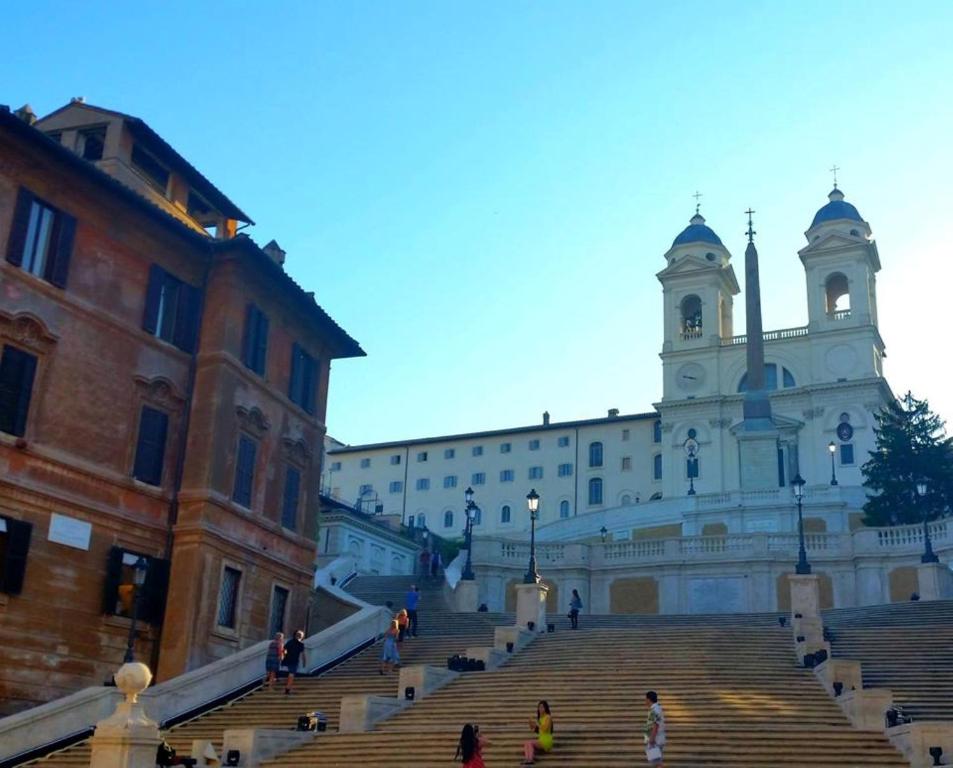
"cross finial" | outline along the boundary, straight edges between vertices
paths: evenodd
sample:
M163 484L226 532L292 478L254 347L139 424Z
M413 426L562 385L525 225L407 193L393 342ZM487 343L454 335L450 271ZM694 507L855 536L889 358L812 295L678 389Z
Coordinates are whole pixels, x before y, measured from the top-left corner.
M704 195L697 190L693 196L696 201L696 215L698 215L700 210L700 198Z
M837 173L840 169L835 163L830 170L833 174L834 189L837 189Z
M748 228L746 234L748 235L749 243L753 243L753 237L756 233L753 228L752 214L756 212L750 208L745 212L748 216Z

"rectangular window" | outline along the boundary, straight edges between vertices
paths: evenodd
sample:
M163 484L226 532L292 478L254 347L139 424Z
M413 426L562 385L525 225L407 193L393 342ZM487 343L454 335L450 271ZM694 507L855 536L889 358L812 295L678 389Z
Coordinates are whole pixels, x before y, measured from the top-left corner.
M401 462L401 457L398 453L397 455L392 455L390 458L390 464L393 465L399 465Z
M535 466L529 468L528 478L532 480L535 479L543 479L543 467L539 466Z
M444 459L451 459L455 458L455 449L449 448L444 450Z
M444 476L443 487L446 489L455 488L457 487L458 479L456 475Z
M662 480L662 454L656 454L653 459L653 474L654 480Z
M512 446L510 442L505 442L500 445L500 452L505 454L511 452Z
M145 567L144 581L140 589L138 619L156 625L162 622L167 592L169 564L167 560L152 557L116 546L110 549L106 565L106 577L104 585L102 610L104 614L131 617L136 593L135 576L140 559Z
M557 442L559 447L568 447L570 443L568 435L559 437Z
M143 329L152 335L174 345L185 352L192 353L195 349L201 300L200 290L180 280L154 263L150 268L143 320Z
M630 471L632 468L632 460L630 456L622 457L621 463L621 467L622 471Z
M253 304L247 304L242 355L242 360L246 367L258 374L263 376L266 368L269 323L268 319L258 307Z
M558 477L565 477L573 475L573 465L570 463L563 463L558 466Z
M472 473L472 485L481 485L485 484L486 480L486 475L484 472Z
M315 392L317 380L317 361L301 347L295 343L292 350L291 369L291 375L289 385L289 399L311 415L315 413Z
M362 496L369 494L373 492L373 484L361 484L359 487L359 495Z
M540 441L538 439L534 439L529 441L529 450L534 451L539 449L540 445Z
M32 524L4 516L0 516L0 592L13 595L19 595L22 591L32 531Z
M472 455L475 457L484 455L483 454L483 447L481 446L474 446L472 449Z
M417 462L426 462L428 459L428 455L427 451L417 452Z
M360 461L360 466L362 469L371 467L371 459L369 458L362 458Z
M168 427L168 415L161 411L144 405L141 410L137 446L133 472L133 476L141 482L156 486L161 486Z
M429 478L418 478L416 484L416 489L419 491L427 491L430 487L430 483Z
M0 432L22 437L25 433L37 363L37 358L16 347L5 345L0 360Z
M157 160L153 156L138 145L134 145L131 154L131 160L136 169L141 172L143 176L166 197L169 177L169 171Z
M236 468L232 498L237 503L246 508L250 508L252 503L255 465L256 461L257 445L252 439L243 434L239 438L236 461Z
M281 523L284 528L293 531L297 529L297 522L300 492L300 485L301 475L297 468L288 466L286 470L282 504L282 514Z
M342 467L342 465L340 461L336 461L331 464L331 471L340 471Z
M78 149L84 160L95 161L102 159L106 137L106 126L92 129L79 132L80 145Z
M273 636L279 632L283 632L285 627L285 617L289 594L289 590L276 585L273 589L271 617L270 624L270 636Z
M501 470L500 475L500 482L514 482L514 470L510 469Z
M217 614L217 624L222 627L234 629L236 625L236 618L240 584L242 572L234 568L224 567Z
M630 437L630 430L628 429L623 429L622 432L622 441L629 441Z
M24 270L61 288L66 286L76 224L75 219L36 197L26 189L20 187L8 241L7 261Z
M391 481L389 487L390 493L401 493L403 490L403 481Z
M840 461L841 465L854 465L854 446L851 444L840 444Z

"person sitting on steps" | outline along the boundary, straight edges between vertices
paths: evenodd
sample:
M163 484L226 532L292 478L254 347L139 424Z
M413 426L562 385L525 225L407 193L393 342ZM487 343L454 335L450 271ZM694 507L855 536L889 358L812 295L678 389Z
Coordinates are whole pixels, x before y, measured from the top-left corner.
M482 752L487 742L479 733L479 727L468 723L463 727L454 760L461 759L462 768L485 768Z
M524 760L522 765L533 765L535 756L539 752L549 753L553 747L553 722L549 705L545 700L539 700L537 707L537 713L535 718L530 719L530 726L537 735L536 739L524 742Z

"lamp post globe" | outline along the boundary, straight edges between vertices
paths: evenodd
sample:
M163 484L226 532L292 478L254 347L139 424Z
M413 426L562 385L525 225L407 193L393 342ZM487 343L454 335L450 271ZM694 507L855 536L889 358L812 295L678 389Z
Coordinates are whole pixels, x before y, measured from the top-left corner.
M602 526L600 530L601 537L602 543L605 543L607 539L608 531L606 527Z
M921 480L916 483L917 499L922 511L924 547L924 552L921 558L921 563L927 564L932 563L938 563L939 559L932 547L932 541L930 536L928 507L925 502L925 498L929 489L928 485L925 481Z
M538 516L539 496L535 490L532 488L526 498L531 521L531 537L530 556L528 568L523 580L525 584L537 584L541 581L537 568L535 553L535 523Z
M831 477L830 486L837 486L838 482L836 478L835 463L835 456L837 448L836 444L832 440L828 445L828 450L830 454L831 462Z
M465 537L465 542L467 553L467 557L464 568L461 575L461 579L469 581L476 579L472 569L472 527L477 508L474 500L474 493L472 487L468 487L465 492L465 514L466 518Z
M133 567L133 590L132 611L130 627L127 639L127 645L124 657L124 663L130 663L134 661L134 642L135 640L141 590L146 580L149 565L145 557L139 556Z
M803 522L802 504L804 493L805 482L799 473L792 480L791 484L793 493L797 504L798 514L798 534L799 542L798 561L796 565L796 574L801 575L806 575L811 574L811 567L807 559L805 544Z

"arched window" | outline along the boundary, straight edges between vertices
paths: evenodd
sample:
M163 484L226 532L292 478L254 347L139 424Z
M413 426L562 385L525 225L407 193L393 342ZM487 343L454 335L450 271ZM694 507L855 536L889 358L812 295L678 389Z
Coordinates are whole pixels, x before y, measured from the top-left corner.
M416 525L420 528L426 528L426 517L425 513L417 513L417 520Z
M444 514L444 528L452 528L453 524L454 514L452 510L446 510Z
M662 443L662 428L660 420L655 420L653 427L653 443Z
M826 311L828 315L836 319L843 317L849 317L850 309L850 303L849 284L846 276L840 272L829 275L825 283Z
M560 518L568 518L570 515L570 505L568 500L562 500L559 506L559 510Z
M408 516L407 523L408 528L412 529L416 527L415 516L412 514Z
M682 338L698 338L702 336L703 330L702 304L700 298L696 295L689 295L682 300L680 308L681 312L681 332Z
M588 501L589 505L601 505L603 502L603 482L601 478L590 478L588 485Z
M662 454L656 454L653 459L653 476L655 480L662 480Z
M764 367L764 373L765 391L771 391L779 389L779 366L774 363L766 363ZM780 366L781 374L781 385L785 388L792 388L797 386L794 376L786 367ZM748 390L748 376L746 372L740 380L737 391L744 392Z
M505 524L510 523L511 519L511 507L508 505L504 505L501 509L500 517L501 523Z
M474 509L473 520L473 525L477 525L481 524L482 520L482 512L481 508L477 507Z
M594 442L589 444L589 467L599 467L603 466L603 444L600 442Z
M631 496L625 493L620 500L620 504L623 506L627 506L631 504Z

